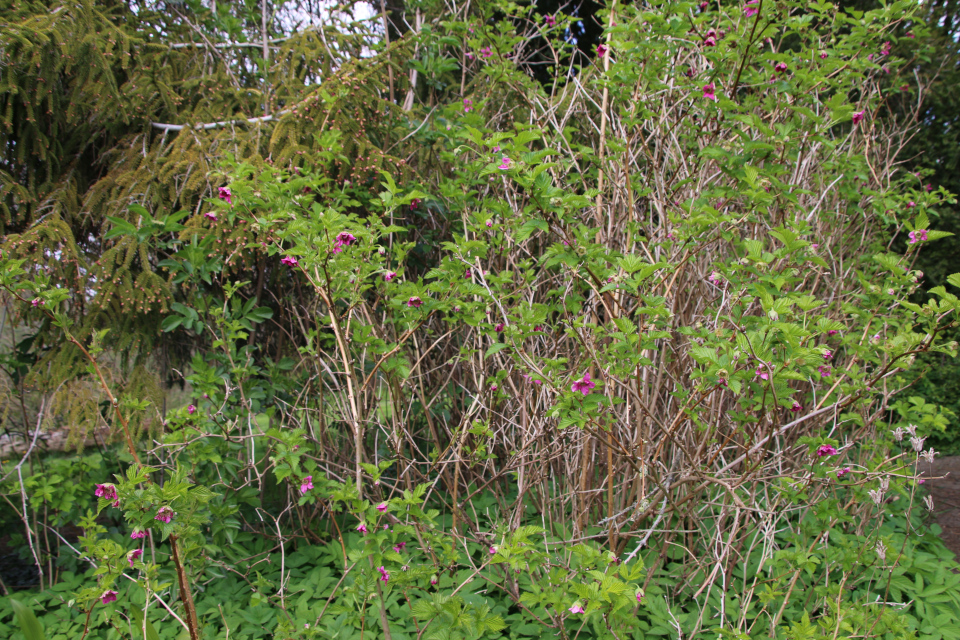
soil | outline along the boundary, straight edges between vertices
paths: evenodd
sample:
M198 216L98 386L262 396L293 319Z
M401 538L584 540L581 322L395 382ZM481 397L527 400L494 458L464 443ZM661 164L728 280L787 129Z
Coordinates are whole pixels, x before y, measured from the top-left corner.
M950 456L936 459L931 470L927 470L928 465L922 462L922 468L925 476L932 479L924 483L934 501L934 517L944 532L940 535L947 546L960 558L960 456Z

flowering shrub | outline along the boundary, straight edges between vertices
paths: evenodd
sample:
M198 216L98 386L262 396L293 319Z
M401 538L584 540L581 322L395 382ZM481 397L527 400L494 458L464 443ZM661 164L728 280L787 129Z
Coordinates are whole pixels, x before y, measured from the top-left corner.
M944 422L939 408L898 401L919 352L956 352L937 335L954 320L960 299L940 286L923 305L909 301L921 275L910 269L913 252L945 235L929 225L946 193L920 191L894 162L910 123L880 118L889 74L910 76L884 43L913 6L903 2L855 16L825 4L753 1L721 8L678 3L611 8L593 67L543 88L520 74L528 35L493 19L494 6L481 22L450 21L421 36L424 49L464 61L463 96L433 76L431 96L447 87L447 100L405 133L422 151L408 173L384 171L378 181L357 185L331 179L343 143L327 137L327 150L288 169L228 158L208 223L249 229L237 251L263 251L271 284L252 297L215 256L184 243L163 264L184 294L162 322L165 332L210 336L208 348L192 356L189 407L170 413L154 442L134 441L125 416L148 410L143 400L118 393L99 375L131 458L123 475L97 479L98 511L115 514L125 529L112 538L91 513L84 520L84 554L98 562L92 583L78 591L76 606L88 617L98 606L116 627L124 599L140 607L167 589L155 549L166 541L183 608L180 622L194 638L226 615L194 605L191 586L237 571L276 637L307 638L370 633L452 638L501 634L600 637L716 633L723 637L815 637L820 633L901 637L930 626L960 624L960 601L952 595L935 614L907 614L903 562L924 563L915 496L925 465L936 455L922 439ZM54 323L70 335L67 294L17 260L4 260L0 281L27 318ZM255 532L279 549L280 574L268 580L228 550ZM308 543L327 543L323 589L288 579L312 552ZM552 29L561 16L546 21L557 70L569 45ZM909 238L904 257L886 251L890 229ZM281 360L260 353L269 341L284 341ZM203 293L213 275L222 285L218 299ZM102 351L83 350L92 371ZM294 293L261 304L270 290Z

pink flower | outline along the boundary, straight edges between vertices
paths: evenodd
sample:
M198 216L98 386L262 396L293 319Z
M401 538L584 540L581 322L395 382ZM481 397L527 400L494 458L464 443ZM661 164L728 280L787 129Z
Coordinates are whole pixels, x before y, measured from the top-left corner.
M755 15L759 12L759 8L757 6L760 0L749 0L746 4L744 10L745 16L749 18Z
M497 391L498 389L498 385L494 384L490 386L491 391Z
M98 484L95 492L95 496L106 500L116 500L118 498L115 485L108 483L104 484Z
M411 201L410 205L410 209L413 210L417 209L418 207L421 203L421 199L417 198L416 198Z
M171 507L167 506L163 506L158 510L157 514L154 519L161 521L165 523L169 523L175 514Z
M886 41L883 45L880 53L884 56L888 56L890 54L891 50L891 43L890 41Z
M833 355L832 351L828 350L826 350L823 354L823 359L828 360L832 359Z
M467 52L465 55L466 58L470 60L474 60L475 58L474 54L471 52Z
M432 577L430 581L430 584L435 586L436 585L438 584L438 580L436 577Z
M928 240L928 231L924 229L918 229L920 230L911 231L908 235L910 239L908 244L913 244L919 242Z
M534 332L542 332L544 331L544 327L541 325L536 325L533 329Z
M777 73L782 73L786 72L788 68L787 64L782 62L777 62L774 68Z
M916 207L916 203L913 201L909 201L906 206L907 206L908 209L911 209Z
M837 455L838 453L837 449L831 445L825 444L820 446L817 450L817 456L820 457Z
M390 576L386 569L382 566L381 565L378 569L381 575L381 580L384 582L388 582L390 577Z
M490 47L485 47L481 49L481 54L483 58L488 58L492 56L492 51Z
M925 190L928 192L932 192L933 188L931 183L930 185L929 183L925 186Z
M347 231L342 231L336 237L336 243L333 252L338 253L342 251L342 247L351 245L358 239Z
M703 43L705 47L715 47L716 45L716 40L714 36L708 36L704 39Z
M828 53L826 51L822 51L819 55L820 59L825 59L828 57Z
M512 162L510 158L506 156L503 156L501 164L497 167L502 170L507 170L511 168L511 164Z
M360 523L356 528L357 531L363 533L361 534L365 534L368 532L367 528L364 523Z
M397 276L396 272L389 271L384 274L384 279L386 282L390 282Z
M498 334L504 331L504 323L499 323L495 326L495 330Z
M908 32L907 35L907 37L912 39L916 37L915 36L913 32Z
M388 507L388 502L384 502L376 506L377 511L382 512L380 513L387 511Z
M497 547L495 546L491 546L489 549L489 554L491 555L495 555L497 552Z
M762 362L757 368L755 372L755 376L756 376L763 380L769 380L769 374L767 370L766 371L765 366Z
M281 263L287 266L294 267L298 265L298 260L291 256L285 256L281 259Z
M188 406L187 410L190 415L194 414L196 411L196 406L192 404Z
M576 603L567 609L573 614L580 614L584 613L584 610L580 604Z
M44 301L40 298L36 298L31 301L31 305L36 308L37 307L42 306L44 305Z
M854 112L852 116L852 121L854 125L858 124L864 119L865 115L865 110L863 110L858 112Z
M147 535L146 531L141 529L134 529L130 536L131 539L141 539L146 537Z
M212 221L217 221L217 216L215 213L211 212L205 212L204 217Z
M710 100L717 101L717 98L715 92L715 83L710 83L710 84L703 86L703 97Z
M117 592L112 590L106 590L100 597L100 599L103 604L107 604L113 602L117 600Z
M704 1L700 3L699 8L702 10L700 11L704 11L709 7L709 3L706 1Z
M599 44L596 49L597 55L602 58L608 50L608 46L607 48L604 44Z
M306 476L301 482L300 490L302 494L308 493L306 492L314 488L312 481L312 476Z
M829 337L831 337L840 333L839 330L830 330L827 332Z
M798 412L802 410L802 407L798 401L794 400L792 405L790 409L793 412Z
M134 565L134 562L138 560L142 557L143 553L142 549L135 549L127 554L128 563L132 569Z
M464 107L464 111L468 113L471 109L473 103L471 102L473 101L468 98L464 98L463 101Z
M400 542L392 548L394 549L393 550L398 553L402 552L406 544L406 542Z
M713 271L709 277L708 276L708 281L712 283L713 285L718 286L722 283L722 278L721 274L717 271Z
M571 389L575 392L579 392L586 396L596 387L595 383L591 381L589 371L583 375L582 380L578 380L573 383Z
M853 470L849 467L844 467L846 468L839 469L836 474L838 478L842 478L845 475L851 472Z
M488 220L485 222L485 226L488 228L492 228L493 226L493 222L492 220Z
M231 190L227 187L219 187L218 194L219 199L224 200L228 202L228 204L232 205L232 197Z
M828 365L821 365L817 367L820 374L821 378L829 377L831 374L831 367Z
M544 20L548 27L552 27L556 26L556 21L554 17L552 16L548 15L544 17Z
M420 308L422 304L422 299L416 296L413 296L408 299L407 306L413 308Z

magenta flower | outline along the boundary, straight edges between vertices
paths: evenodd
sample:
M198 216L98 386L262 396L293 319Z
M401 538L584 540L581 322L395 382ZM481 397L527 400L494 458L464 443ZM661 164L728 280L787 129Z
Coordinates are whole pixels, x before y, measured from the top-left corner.
M715 83L710 83L710 84L703 86L703 97L710 100L717 101L717 97L715 93Z
M713 271L709 277L708 276L708 281L712 283L713 285L718 286L722 283L722 278L721 274L717 271Z
M512 165L512 161L508 156L503 156L501 164L497 167L502 170L509 170ZM488 222L488 226L492 226L492 223Z
M217 216L215 213L211 212L205 212L204 217L212 221L217 221Z
M826 444L820 446L817 450L817 456L820 457L837 455L838 453L837 449L831 445Z
M489 554L491 555L495 555L497 552L497 547L495 546L491 546L489 549Z
M113 602L117 600L117 592L112 590L106 590L100 597L102 604L107 604Z
M431 577L430 584L435 586L436 585L438 584L438 579L434 576L435 577Z
M357 531L363 533L361 534L365 534L368 532L367 528L364 523L360 523L356 528Z
M636 598L637 602L642 604L644 595L642 592L638 591L636 594Z
M492 220L488 220L485 222L485 226L488 228L492 228L493 226L493 222Z
M829 330L827 335L831 337L840 333L839 330Z
M468 98L464 98L463 101L464 107L464 111L468 113L471 109L473 103L471 102L473 101Z
M481 49L481 56L484 58L488 58L492 56L492 51L490 47L485 47Z
M846 468L839 469L837 472L837 478L841 478L845 475L851 472L853 470L849 467L844 467Z
M380 513L387 511L388 507L388 502L384 502L376 506L377 511L382 512Z
M164 506L159 509L157 514L154 519L161 521L165 523L169 523L175 514L171 507L167 506Z
M381 575L381 580L384 582L388 582L390 577L390 576L386 569L382 566L381 565L378 569Z
M554 17L550 15L544 16L544 20L548 27L552 27L556 26L556 21Z
M916 207L916 203L913 201L909 201L907 204L907 208L910 209L911 209Z
M602 58L609 49L603 44L599 44L596 49L597 55Z
M591 381L589 372L584 374L582 379L574 382L571 387L572 391L581 393L585 396L589 394L595 387L595 383Z
M819 55L820 59L825 59L828 57L828 53L826 51L822 51Z
M498 389L498 385L494 384L490 386L491 391L497 391Z
M134 529L130 536L132 540L133 539L141 539L146 537L147 535L146 531L141 529Z
M410 205L410 209L413 210L417 209L419 205L423 202L419 198L415 198L411 201Z
M384 274L384 279L386 282L390 282L397 276L396 272L389 271Z
M298 265L298 260L291 256L285 256L281 259L281 263L287 266L294 267Z
M312 475L310 476L306 476L301 482L300 490L303 495L308 491L314 488L312 481Z
M393 550L398 553L402 552L406 544L406 542L400 542L392 548L394 549Z
M420 308L422 304L422 299L416 296L413 296L408 299L407 306L413 308Z
M802 410L802 407L798 401L794 400L792 405L790 409L793 412L798 412Z
M118 498L115 485L108 483L104 484L97 484L97 487L95 491L95 496L107 500L116 500Z
M759 12L759 8L756 6L759 4L759 0L749 0L746 4L744 8L744 12L746 17L751 17L755 15Z
M890 41L886 41L883 45L880 53L884 56L888 56L891 52L891 43Z
M852 116L852 121L854 125L858 124L864 119L865 115L865 110L863 110L858 112L854 112Z
M336 237L336 243L333 250L333 253L337 253L341 252L343 247L351 245L356 242L357 238L352 234L346 231L342 231Z
M782 62L778 62L775 66L774 68L777 73L782 73L786 72L788 68L787 64Z
M769 373L767 372L763 363L761 363L757 368L755 372L756 376L763 380L769 380Z
M228 202L228 204L232 205L232 197L231 190L227 187L219 187L218 194L219 199L224 200Z
M584 609L583 608L579 603L576 603L567 609L573 614L580 614L584 613Z
M135 549L127 554L128 563L132 569L134 565L134 562L138 560L142 557L143 553L142 549Z
M31 305L36 308L37 307L42 306L44 305L44 301L40 298L36 298L31 301Z
M710 35L709 35L704 39L703 43L705 47L715 47L716 45L716 40L714 36Z
M499 323L495 326L495 330L498 334L504 331L504 323Z
M919 242L928 240L928 231L924 229L920 229L918 230L912 231L908 234L909 238L908 244L913 244Z
M829 377L831 374L831 367L828 365L821 365L817 367L820 374L821 378Z
M706 1L704 1L700 3L699 8L702 10L700 11L704 11L709 7L709 3Z

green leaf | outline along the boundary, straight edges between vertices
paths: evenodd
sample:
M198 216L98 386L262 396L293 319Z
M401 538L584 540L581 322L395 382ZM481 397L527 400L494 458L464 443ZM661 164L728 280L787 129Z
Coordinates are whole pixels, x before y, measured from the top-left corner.
M45 640L43 628L40 622L32 611L22 603L12 598L11 597L10 602L25 638L25 640Z
M134 607L129 611L133 620L135 629L132 639L139 640L141 631L145 629L145 633L144 640L161 640L151 621L147 620L144 628L144 614L139 608Z

